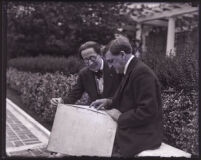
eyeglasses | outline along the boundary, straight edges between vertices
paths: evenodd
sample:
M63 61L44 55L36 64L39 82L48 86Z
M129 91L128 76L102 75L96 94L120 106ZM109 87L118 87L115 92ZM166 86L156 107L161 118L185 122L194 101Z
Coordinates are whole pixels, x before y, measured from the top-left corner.
M85 58L83 59L85 64L88 64L90 62L88 61L95 62L97 58L96 56L92 56L88 58Z

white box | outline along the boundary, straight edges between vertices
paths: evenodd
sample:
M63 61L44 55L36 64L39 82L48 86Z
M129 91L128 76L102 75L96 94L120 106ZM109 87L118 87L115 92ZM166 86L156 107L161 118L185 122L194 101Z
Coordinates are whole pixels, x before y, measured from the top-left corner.
M76 105L66 105L60 104L57 109L50 137L47 149L50 151L56 152L69 155L78 156L96 156L111 157L113 146L115 136L117 127L117 123L104 111L99 111L95 109L92 109L87 106Z

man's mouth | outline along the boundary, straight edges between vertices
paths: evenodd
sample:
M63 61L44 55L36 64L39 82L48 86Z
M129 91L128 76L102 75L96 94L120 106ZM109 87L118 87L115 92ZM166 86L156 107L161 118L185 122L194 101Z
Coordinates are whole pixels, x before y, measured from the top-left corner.
M94 67L95 69L96 65L92 65L88 66L88 67L93 69Z
M94 66L89 66L88 68L93 71L97 70L96 69L96 67Z

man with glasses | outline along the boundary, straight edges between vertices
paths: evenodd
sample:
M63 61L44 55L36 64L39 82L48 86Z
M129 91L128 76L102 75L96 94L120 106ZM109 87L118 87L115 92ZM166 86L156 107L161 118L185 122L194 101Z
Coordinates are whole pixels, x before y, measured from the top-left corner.
M79 52L85 64L85 66L79 73L78 79L76 84L71 91L68 96L69 97L57 98L52 98L50 103L56 106L58 105L58 103L71 104L75 103L78 99L80 99L82 95L84 92L88 93L91 102L92 101L102 98L107 98L112 97L121 81L121 77L120 75L116 73L114 69L108 67L107 63L104 60L101 55L101 45L93 41L89 41L80 46Z

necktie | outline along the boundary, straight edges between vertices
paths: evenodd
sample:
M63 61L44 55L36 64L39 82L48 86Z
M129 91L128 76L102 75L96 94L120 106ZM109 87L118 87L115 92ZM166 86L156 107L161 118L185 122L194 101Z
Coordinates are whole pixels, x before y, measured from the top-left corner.
M99 72L94 72L95 78L97 89L98 94L100 97L103 91L103 74L101 70L97 71Z
M123 77L122 76L122 80L118 88L113 97L113 104L118 106L120 104L121 96L123 92L123 90L126 84L129 79L130 75L130 73L128 74Z
M101 78L103 74L101 70L97 71L99 72L94 72L95 76L99 79Z

